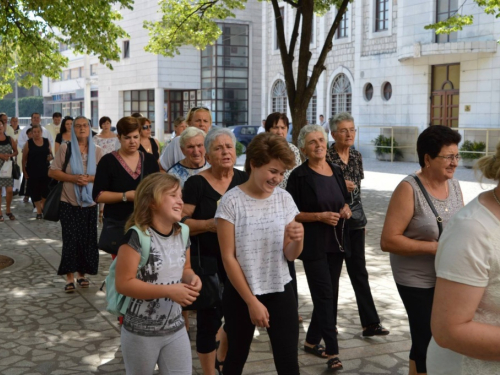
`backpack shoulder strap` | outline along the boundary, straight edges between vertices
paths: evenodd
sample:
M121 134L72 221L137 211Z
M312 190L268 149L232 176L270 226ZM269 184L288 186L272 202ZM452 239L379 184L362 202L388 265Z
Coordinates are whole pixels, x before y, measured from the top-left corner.
M181 230L182 240L185 247L187 247L187 245L189 237L189 228L186 224L178 222L180 223L177 223L181 226Z
M134 225L134 226L130 227L137 232L141 245L142 250L141 255L141 259L139 264L139 268L141 268L145 266L149 258L151 243L151 237L148 230L147 229L145 233L141 229Z

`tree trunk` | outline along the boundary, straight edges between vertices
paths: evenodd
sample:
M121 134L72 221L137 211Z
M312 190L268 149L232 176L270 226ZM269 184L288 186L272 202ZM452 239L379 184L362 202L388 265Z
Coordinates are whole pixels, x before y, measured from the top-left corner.
M294 144L297 145L297 141L299 133L302 128L306 123L307 119L306 117L307 111L307 103L304 107L304 105L299 105L294 108L291 110L292 118L293 129L292 130L292 139Z

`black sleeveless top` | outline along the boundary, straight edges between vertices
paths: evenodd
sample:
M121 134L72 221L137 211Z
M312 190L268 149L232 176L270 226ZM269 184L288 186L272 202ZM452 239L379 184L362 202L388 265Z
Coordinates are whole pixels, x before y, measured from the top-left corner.
M48 169L50 164L47 159L51 152L50 146L49 142L47 138L43 138L43 145L38 147L32 139L28 139L28 149L29 149L26 169L30 178L38 178L47 177L48 173Z
M153 138L149 138L149 140L151 144L151 148L152 154L157 162L159 159L159 150L158 146L156 142ZM140 143L139 151L141 151L145 153L148 153Z

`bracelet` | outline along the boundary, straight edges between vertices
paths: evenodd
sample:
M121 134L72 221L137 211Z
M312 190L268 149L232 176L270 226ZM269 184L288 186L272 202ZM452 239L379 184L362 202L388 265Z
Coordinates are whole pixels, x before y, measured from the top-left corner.
M189 216L184 216L180 221L180 223L183 223L187 220L192 218Z

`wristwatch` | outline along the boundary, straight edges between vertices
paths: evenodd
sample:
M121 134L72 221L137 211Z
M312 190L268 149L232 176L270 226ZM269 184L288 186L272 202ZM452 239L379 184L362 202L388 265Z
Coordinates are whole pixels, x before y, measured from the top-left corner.
M122 202L123 200L123 202L127 202L126 192L123 192Z

